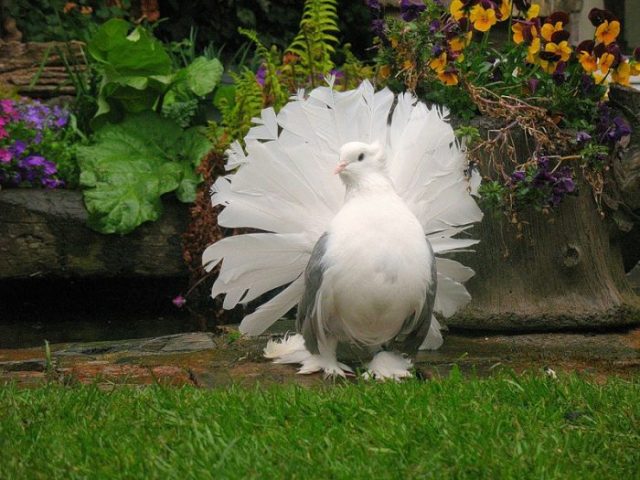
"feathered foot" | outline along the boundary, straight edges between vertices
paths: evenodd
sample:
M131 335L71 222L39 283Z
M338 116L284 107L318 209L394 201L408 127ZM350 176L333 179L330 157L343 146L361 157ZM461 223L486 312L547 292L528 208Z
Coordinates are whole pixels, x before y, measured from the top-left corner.
M287 335L280 340L269 340L263 351L264 357L273 360L274 363L281 364L292 364L302 363L312 355L306 348L303 336L298 333L293 335Z
M299 334L286 336L281 340L269 340L264 350L264 356L279 364L302 364L298 371L299 374L309 374L321 371L324 372L325 377L334 376L338 376L345 377L350 374L353 375L353 371L349 366L337 361L335 354L336 342L332 341L327 345L322 348L319 354L312 354L306 349L303 336Z
M412 374L409 370L412 366L411 360L399 354L385 351L381 351L373 357L367 366L367 370L362 377L368 379L385 380L390 379L398 381L404 378L412 376Z

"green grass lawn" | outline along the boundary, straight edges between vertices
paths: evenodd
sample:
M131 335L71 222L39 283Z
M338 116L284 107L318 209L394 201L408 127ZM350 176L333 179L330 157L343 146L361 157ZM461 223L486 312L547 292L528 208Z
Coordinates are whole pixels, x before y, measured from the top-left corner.
M136 389L124 387L105 392L93 386L65 387L53 385L22 391L11 386L0 388L0 478L5 479L110 479L307 478L366 479L409 478L530 479L640 479L640 378L625 380L613 378L603 386L575 376L562 376L557 380L542 376L501 374L488 379L463 379L456 371L449 379L424 382L343 384L320 389L285 386L216 390L158 387Z

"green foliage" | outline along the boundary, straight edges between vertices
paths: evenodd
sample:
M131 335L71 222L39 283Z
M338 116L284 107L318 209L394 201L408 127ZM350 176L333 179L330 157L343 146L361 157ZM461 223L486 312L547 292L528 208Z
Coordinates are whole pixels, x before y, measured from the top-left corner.
M16 0L7 2L3 2L4 14L15 19L18 28L23 34L23 41L37 42L58 40L59 41L79 40L86 41L94 34L98 26L111 18L127 16L131 5L130 0L121 0L110 5L103 0L78 0L71 2L64 0Z
M300 30L285 52L294 54L300 57L302 66L310 71L312 75L316 73L328 73L334 66L331 56L335 51L335 45L339 42L335 35L339 30L338 25L337 4L337 0L306 0L300 26Z
M521 480L538 479L573 480L636 479L640 474L640 379L636 376L595 381L587 375L558 375L558 379L529 374L521 376L504 373L492 377L465 379L460 375L427 381L344 384L319 388L282 385L243 388L236 386L209 389L154 386L143 387L94 385L60 386L55 384L22 389L10 385L0 389L0 477L8 479L34 478L159 479L368 479Z
M247 68L243 72L231 74L235 85L229 90L218 95L214 101L216 106L220 110L222 117L220 124L213 121L210 125L210 137L218 140L220 149L223 149L234 140L243 138L251 127L251 119L259 115L263 107L263 94L262 89L256 80L254 73Z
M114 19L107 22L101 27L88 44L88 51L94 61L102 79L100 83L98 98L97 125L105 121L118 121L127 113L137 113L154 109L161 111L166 98L168 102L185 102L191 99L205 96L214 90L221 78L223 67L217 59L197 58L185 68L175 70L171 59L164 46L145 28L141 26L136 27L130 32L131 26L127 21Z
M250 127L252 118L259 114L261 109L270 106L277 111L286 103L290 95L302 88L314 87L324 81L325 76L331 73L336 75L335 89L353 88L365 78L372 76L372 69L366 66L353 55L348 44L339 51L346 61L339 70L334 70L335 64L331 55L338 53L336 48L338 31L337 0L305 0L304 9L297 36L283 54L274 45L269 49L262 43L254 30L239 28L239 32L250 40L256 49L256 56L260 59L261 65L255 76L247 69L234 76L235 83L235 93L221 95L216 104L222 113L222 121L212 125L212 136L217 139L219 149L224 149L231 141L242 138Z
M89 226L102 233L128 233L144 222L158 219L162 211L161 195L175 191L178 199L184 202L192 202L195 198L196 187L200 179L194 172L201 159L211 147L203 132L195 128L184 130L172 121L162 118L152 112L146 112L141 114L128 116L122 123L105 125L96 131L94 145L77 148L78 160L82 171L79 182L86 188L84 192L85 204L89 213Z

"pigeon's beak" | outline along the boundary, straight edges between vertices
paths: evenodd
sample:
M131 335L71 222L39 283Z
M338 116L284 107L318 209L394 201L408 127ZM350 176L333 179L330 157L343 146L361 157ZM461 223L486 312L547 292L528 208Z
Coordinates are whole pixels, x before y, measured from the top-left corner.
M338 174L342 172L347 166L347 163L343 161L340 161L336 167L334 171L334 174Z

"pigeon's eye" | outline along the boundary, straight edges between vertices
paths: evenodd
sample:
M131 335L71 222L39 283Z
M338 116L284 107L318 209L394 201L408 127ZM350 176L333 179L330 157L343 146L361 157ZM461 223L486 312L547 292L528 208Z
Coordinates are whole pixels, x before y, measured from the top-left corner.
M364 153L360 153L357 159L358 162L359 160L359 162L364 160L365 155Z

